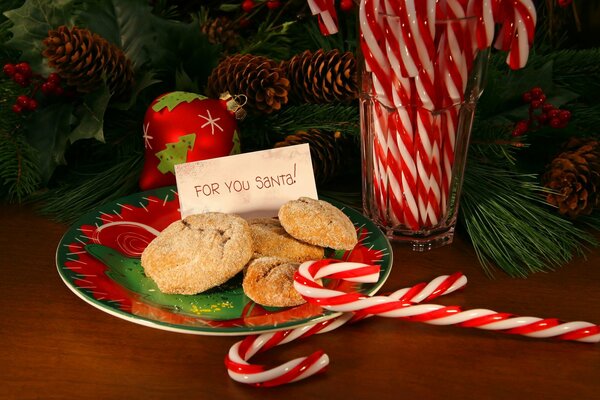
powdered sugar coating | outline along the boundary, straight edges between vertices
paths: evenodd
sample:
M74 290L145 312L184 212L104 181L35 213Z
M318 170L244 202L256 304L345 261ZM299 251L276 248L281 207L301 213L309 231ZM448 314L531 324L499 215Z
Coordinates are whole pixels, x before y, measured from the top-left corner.
M289 307L299 305L305 303L305 301L293 286L293 277L300 264L278 257L261 257L251 261L246 268L243 283L243 289L246 295L255 302L264 306L279 307Z
M189 216L182 220L174 222L165 229L147 247L142 254L141 263L146 275L155 281L160 290L165 293L180 294L196 294L222 284L241 271L252 255L252 239L248 223L239 216L213 212Z
M321 200L317 200L305 197L302 197L297 200L290 201L284 204L280 209L278 215L281 224L290 235L299 240L315 245L334 249L347 250L352 250L357 243L357 238L356 231L352 222L343 212L329 203Z
M252 235L254 250L254 257L272 256L284 258L296 262L301 262L321 259L324 255L324 250L322 247L309 244L298 240L288 234L277 219L273 218L255 218L248 220Z

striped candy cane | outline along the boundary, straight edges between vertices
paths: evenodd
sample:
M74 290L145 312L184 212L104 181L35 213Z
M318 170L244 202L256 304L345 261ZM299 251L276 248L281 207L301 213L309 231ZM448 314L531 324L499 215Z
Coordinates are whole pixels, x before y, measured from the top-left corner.
M295 277L294 288L308 301L331 311L354 312L360 317L364 315L376 315L385 317L400 318L436 325L455 325L503 332L537 338L555 338L565 340L595 343L600 342L600 326L587 322L580 321L570 322L562 322L557 319L545 319L534 317L524 317L483 309L462 310L460 306L446 306L431 304L413 304L393 299L388 296L375 296L367 298L355 293L346 293L330 289L325 289L315 281L330 276L343 276L347 273L344 265L328 264L320 264L317 260L302 263Z
M368 317L365 313L358 317L351 313L345 313L328 320L298 328L250 336L232 346L224 360L230 377L237 382L263 387L271 387L301 380L323 371L329 363L329 357L321 351L317 351L307 357L300 357L270 369L260 365L251 364L247 361L257 353L265 351L276 346L317 334L329 332L347 323ZM404 303L414 304L448 294L462 288L466 283L466 278L460 272L450 276L441 276L427 283L423 283L407 288L401 289L388 296ZM330 279L335 277L356 282L373 282L377 280L379 267L365 264L344 262L335 264L338 271L329 275ZM333 260L319 260L316 265L325 266L331 264Z
M337 15L334 2L333 0L306 0L313 15L319 15L319 25L321 33L326 36L337 33L338 31Z

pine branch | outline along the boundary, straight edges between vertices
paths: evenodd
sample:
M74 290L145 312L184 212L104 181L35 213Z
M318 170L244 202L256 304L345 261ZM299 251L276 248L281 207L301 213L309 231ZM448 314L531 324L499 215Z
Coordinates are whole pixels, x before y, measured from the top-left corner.
M9 202L21 202L28 198L33 192L39 188L41 181L37 156L37 152L29 145L21 135L11 135L6 132L0 131L0 196L5 200Z
M481 264L487 274L492 275L495 266L512 276L525 277L531 273L551 270L565 264L576 254L581 254L586 245L598 245L593 237L584 231L574 227L572 223L558 216L543 200L542 193L546 190L537 184L537 176L517 173L493 166L479 164L475 162L468 165L463 188L460 211L460 220L467 230Z
M24 117L16 114L10 108L22 89L7 78L0 78L0 198L5 201L12 202L21 202L26 200L41 184L40 166L37 152L25 139L22 125Z
M353 105L346 105L333 103L324 105L316 104L302 104L289 107L268 119L267 124L271 131L275 133L284 135L299 130L314 129L318 129L326 131L332 131L339 130L346 134L359 135L359 113L357 107Z
M577 50L571 49L552 51L543 54L535 54L530 57L530 67L539 67L546 63L551 61L553 64L553 76L555 84L561 86L566 87L582 96L587 100L595 103L599 102L597 94L600 89L600 48L593 48Z
M130 194L138 190L138 181L143 159L140 155L134 155L120 161L98 173L82 173L74 171L69 171L68 175L64 180L62 185L39 196L35 199L38 203L38 210L42 214L63 222L72 222L84 214L107 202Z

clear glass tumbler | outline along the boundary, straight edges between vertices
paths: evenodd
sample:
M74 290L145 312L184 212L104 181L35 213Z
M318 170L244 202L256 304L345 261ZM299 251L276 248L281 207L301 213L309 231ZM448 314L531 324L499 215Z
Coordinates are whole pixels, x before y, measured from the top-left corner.
M483 89L490 50L478 50L475 35L475 18L446 19L436 20L427 47L425 38L414 38L409 25L401 17L393 15L378 15L377 26L362 26L361 45L363 53L360 65L360 112L361 124L363 212L378 225L391 240L409 243L415 251L424 251L453 242L455 228L471 130L477 102ZM380 28L379 35L372 34L375 28Z

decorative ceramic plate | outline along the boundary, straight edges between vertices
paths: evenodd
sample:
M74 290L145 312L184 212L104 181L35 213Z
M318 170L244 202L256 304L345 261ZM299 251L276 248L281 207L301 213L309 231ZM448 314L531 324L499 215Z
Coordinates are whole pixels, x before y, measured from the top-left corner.
M186 333L212 335L240 335L291 328L332 318L339 314L327 311L315 305L306 304L290 308L277 308L263 307L253 302L243 293L240 274L222 285L197 295L175 295L161 293L153 281L145 276L140 263L141 254L150 241L172 222L180 218L177 194L173 186L132 195L107 204L84 216L67 231L58 246L56 258L58 272L65 283L77 296L100 310L135 323L155 328ZM329 201L348 215L356 227L359 241L352 251L330 251L326 256L343 260L378 264L381 268L379 281L373 284L360 284L334 280L326 281L324 285L346 291L356 290L365 294L373 294L381 287L389 275L392 263L391 249L388 240L374 224L359 213L334 202Z

